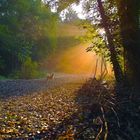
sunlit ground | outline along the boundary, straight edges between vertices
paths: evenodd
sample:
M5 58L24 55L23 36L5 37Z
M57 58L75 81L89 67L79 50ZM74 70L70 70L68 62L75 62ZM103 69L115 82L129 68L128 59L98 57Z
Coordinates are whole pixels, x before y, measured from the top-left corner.
M57 54L54 55L56 56L52 56L48 59L50 60L46 62L47 68L48 70L58 72L70 73L79 74L93 74L95 71L96 64L97 58L99 61L97 69L97 75L99 75L101 70L100 63L100 57L99 57L92 52L86 52L86 47L87 49L88 44L84 44L84 45L81 44L71 48L67 48L67 49L62 51ZM112 74L111 66L108 63L107 65L108 73L111 74Z

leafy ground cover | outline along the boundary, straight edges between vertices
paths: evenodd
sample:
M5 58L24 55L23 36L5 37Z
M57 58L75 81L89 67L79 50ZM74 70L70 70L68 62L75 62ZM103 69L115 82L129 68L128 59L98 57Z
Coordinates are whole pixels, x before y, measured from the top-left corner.
M13 97L9 99L0 101L1 108L0 113L0 123L1 127L0 130L1 138L32 138L41 133L46 133L47 130L53 126L60 124L64 119L70 116L75 112L77 111L78 107L74 102L74 100L73 100L75 96L73 93L75 89L67 89L62 87L60 88L55 89L42 93L36 93L29 95L17 97ZM44 136L51 137L51 133L55 133L51 131L46 134L44 134Z
M99 111L99 106L94 103L94 106L92 100L90 95L89 97L83 93L86 91L82 90L83 83L79 83L67 84L63 86L49 90L45 92L39 92L28 95L11 97L10 98L1 100L0 103L1 108L0 113L0 124L1 126L0 131L1 139L48 139L52 140L57 139L61 140L66 139L94 139L98 133L98 129L99 129L101 124L98 124L99 122L96 123L96 121L100 121L102 124L102 121L98 115L92 112ZM79 96L83 94L85 96Z
M43 91L21 96L11 97L7 99L0 99L0 139L26 139L33 140L31 139L54 140L97 140L101 139L126 140L131 140L133 139L138 140L140 135L139 132L139 108L138 104L127 103L122 100L118 101L116 98L114 89L111 86L92 79L85 83L81 82L73 83L66 84L60 87L50 89L45 92Z

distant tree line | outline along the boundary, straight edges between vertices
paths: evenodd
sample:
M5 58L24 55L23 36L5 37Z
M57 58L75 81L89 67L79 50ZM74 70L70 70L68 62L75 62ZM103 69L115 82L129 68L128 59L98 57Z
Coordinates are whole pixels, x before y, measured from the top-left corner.
M56 30L57 26L58 16L56 13L52 13L51 10L48 5L44 3L40 0L1 0L0 3L0 75L8 76L9 75L17 75L18 78L31 78L35 76L37 72L36 70L38 66L39 61L55 50L56 46ZM27 74L28 76L25 75Z

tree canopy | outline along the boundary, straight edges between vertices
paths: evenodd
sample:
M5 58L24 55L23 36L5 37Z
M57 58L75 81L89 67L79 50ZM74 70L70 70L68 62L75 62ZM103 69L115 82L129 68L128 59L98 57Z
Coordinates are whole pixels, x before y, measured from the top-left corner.
M33 61L38 61L55 49L56 45L56 29L57 21L58 17L57 14L51 12L50 8L43 3L42 1L38 0L23 0L17 1L13 0L7 1L9 0L3 0L1 1L0 2L0 45L1 43L0 50L0 63L1 65L0 70L0 74L4 74L6 75L16 70L19 70L21 65L26 61L26 59L30 57Z

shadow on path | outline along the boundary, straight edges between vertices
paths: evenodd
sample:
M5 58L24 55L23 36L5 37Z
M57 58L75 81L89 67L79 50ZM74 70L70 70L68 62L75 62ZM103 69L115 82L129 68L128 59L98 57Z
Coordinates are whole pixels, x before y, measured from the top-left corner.
M48 130L47 131L43 131L38 134L34 135L33 138L38 139L45 138L43 139L50 140L56 140L54 139L63 140L93 140L98 137L97 136L102 126L103 131L100 137L103 138L105 134L104 129L104 119L101 109L102 105L104 109L107 110L111 103L109 103L112 97L110 95L106 86L108 86L106 84L102 84L99 81L91 79L83 84L81 88L80 87L78 91L74 91L76 92L75 105L76 103L79 107L79 111L78 109L77 112L73 114L69 117L64 120L59 124L50 126ZM107 101L108 99L108 103Z
M111 140L116 140L121 139L126 140L130 140L134 139L138 140L140 136L139 128L140 124L139 118L140 116L139 108L140 104L133 103L128 100L128 102L124 102L120 103L117 98L117 102L114 95L115 91L111 89L108 85L94 79L92 79L83 84L83 85L76 93L75 103L79 105L80 109L75 113L69 117L64 120L61 124L54 126L50 127L50 129L34 136L35 138L39 139L43 138L47 140L56 140L54 139L63 140L96 140L100 139Z

